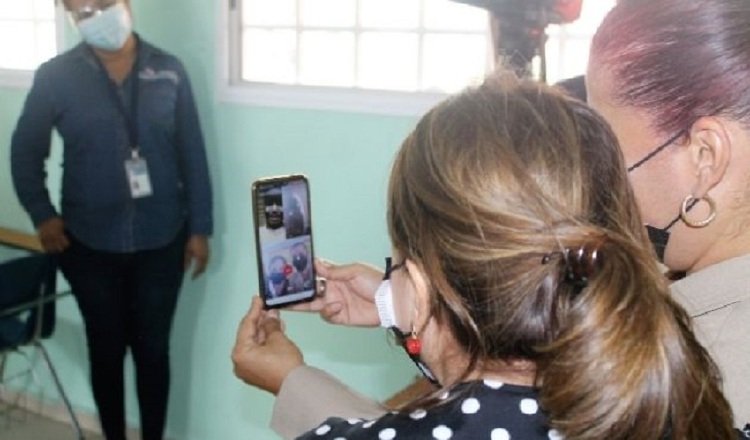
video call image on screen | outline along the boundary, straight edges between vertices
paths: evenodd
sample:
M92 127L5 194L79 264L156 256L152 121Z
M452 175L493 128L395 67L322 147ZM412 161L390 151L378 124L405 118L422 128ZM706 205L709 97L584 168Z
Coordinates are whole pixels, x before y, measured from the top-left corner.
M258 188L258 236L263 269L265 301L267 305L276 305L311 297L314 293L315 282L313 269L312 246L307 185L304 179L264 184Z

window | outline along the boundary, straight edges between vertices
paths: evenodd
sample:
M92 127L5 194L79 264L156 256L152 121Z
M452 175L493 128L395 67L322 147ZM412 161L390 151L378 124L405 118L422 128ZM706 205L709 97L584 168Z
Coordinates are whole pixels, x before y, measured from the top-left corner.
M219 29L230 29L223 40L220 81L224 99L263 105L410 114L421 113L447 94L479 81L492 67L492 47L486 10L449 0L230 0L230 6ZM574 24L548 27L547 58L547 80L552 82L583 73L587 61L589 41L604 14L612 7L614 0L584 1L581 18Z
M548 41L545 48L547 59L547 82L552 83L585 73L591 40L597 28L609 11L615 4L616 0L588 0L583 2L583 6L580 18L572 23L564 25L552 25L547 28Z
M242 49L241 81L317 86L328 86L401 91L450 91L459 89L469 81L481 78L488 65L487 17L482 10L445 0L241 0L241 39Z
M52 0L0 0L0 80L3 84L12 83L18 80L27 83L30 79L31 73L38 65L57 54L58 50L58 18L60 14Z
M483 10L448 0L235 0L221 29L230 28L221 81L226 84L224 98L264 105L277 105L388 113L417 114L429 108L447 92L452 92L481 79L491 64L487 14Z

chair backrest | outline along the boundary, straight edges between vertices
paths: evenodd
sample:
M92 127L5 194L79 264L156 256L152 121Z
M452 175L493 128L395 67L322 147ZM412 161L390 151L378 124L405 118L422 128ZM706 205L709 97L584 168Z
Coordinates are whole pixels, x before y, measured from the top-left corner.
M55 257L45 254L34 254L29 256L14 259L0 263L0 317L0 349L23 345L35 339L48 337L53 333L55 322L55 300L44 299L56 294L56 274L57 266ZM12 315L5 314L13 309Z

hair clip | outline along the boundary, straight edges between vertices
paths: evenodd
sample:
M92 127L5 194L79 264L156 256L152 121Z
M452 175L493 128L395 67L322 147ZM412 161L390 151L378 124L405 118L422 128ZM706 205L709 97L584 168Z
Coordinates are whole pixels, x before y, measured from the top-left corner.
M581 290L587 286L590 278L595 275L601 264L602 257L600 247L604 241L604 237L592 243L588 242L578 247L570 247L566 248L562 251L549 252L543 255L541 261L541 265L548 265L556 255L560 255L564 263L564 267L562 270L563 281L573 286L577 295Z
M577 288L581 289L586 287L590 278L594 276L599 267L601 260L601 250L600 252L601 241L597 241L594 245L585 244L577 248L566 248L563 253L565 262L565 280Z

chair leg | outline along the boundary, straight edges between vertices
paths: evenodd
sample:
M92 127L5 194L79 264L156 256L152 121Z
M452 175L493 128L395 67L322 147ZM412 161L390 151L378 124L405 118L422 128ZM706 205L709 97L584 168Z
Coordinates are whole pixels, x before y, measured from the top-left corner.
M34 344L41 352L46 363L51 373L53 379L60 395L68 411L79 440L85 440L84 436L71 404L65 393L56 371L53 365L46 349L40 341L35 341Z
M5 371L7 360L7 353L3 352L0 356L0 404L4 405L3 411L1 412L5 413L5 423L6 427L10 426L10 402L6 402L4 394L5 388Z
M32 368L29 356L17 349L11 349L0 354L0 405L2 405L0 412L5 414L5 426L10 427L13 417L13 412L21 407L20 402L23 396L19 393L16 393L11 400L10 393L6 393L8 390L7 383L25 375L31 373L33 381L37 379ZM29 366L21 372L10 375L7 374L6 370L8 363L8 353L20 353Z
M3 352L5 353L0 354L0 383L4 382L3 381L6 363L7 361L7 353Z

